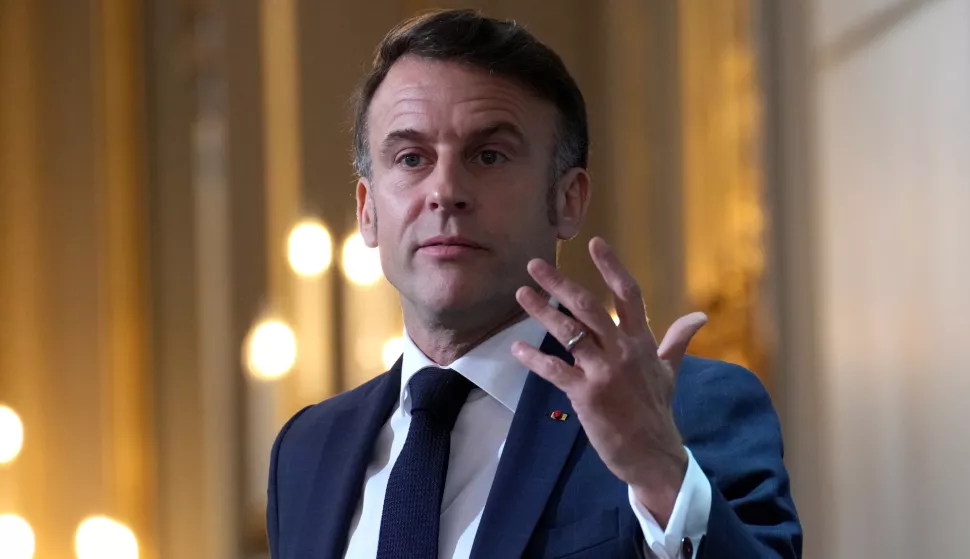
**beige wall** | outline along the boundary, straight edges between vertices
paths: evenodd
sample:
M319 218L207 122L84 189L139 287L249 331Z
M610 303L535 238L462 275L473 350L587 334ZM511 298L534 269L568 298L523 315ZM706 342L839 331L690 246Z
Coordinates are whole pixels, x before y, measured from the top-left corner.
M970 456L970 438L966 433L970 354L970 139L970 0L845 2L838 0L808 2L807 14L790 5L781 10L781 43L790 56L778 67L779 138L789 143L778 154L781 218L793 221L779 224L783 271L783 312L800 313L786 318L786 378L781 391L796 491L808 529L808 556L812 558L966 556L969 490L965 466Z

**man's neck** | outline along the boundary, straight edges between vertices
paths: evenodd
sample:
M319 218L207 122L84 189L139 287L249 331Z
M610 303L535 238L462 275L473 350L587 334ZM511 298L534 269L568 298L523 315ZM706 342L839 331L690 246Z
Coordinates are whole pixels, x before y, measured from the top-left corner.
M488 320L475 324L448 325L443 323L412 316L409 321L409 313L405 313L405 325L409 336L418 348L430 359L440 365L450 364L499 332L527 317L525 311L516 304L505 313L496 315Z

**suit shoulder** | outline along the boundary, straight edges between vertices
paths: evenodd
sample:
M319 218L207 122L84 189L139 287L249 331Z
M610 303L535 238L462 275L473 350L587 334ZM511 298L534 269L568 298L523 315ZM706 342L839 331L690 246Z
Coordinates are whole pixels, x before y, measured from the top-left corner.
M293 427L299 428L305 425L313 425L326 420L346 409L355 407L368 397L379 385L387 380L387 376L394 372L388 371L355 388L336 395L316 404L310 405L296 413L288 422L283 431Z
M682 363L678 377L674 400L674 410L675 420L687 441L695 442L700 439L727 440L739 435L750 436L756 431L759 435L780 443L781 435L778 417L769 394L759 377L745 367L720 361L687 356Z
M706 393L714 391L711 395L719 394L733 396L743 395L759 397L767 397L767 390L759 377L753 372L742 366L722 361L697 357L688 355L684 359L678 374L677 387L677 392L685 392L689 395L696 392Z
M765 428L779 431L777 415L770 395L758 376L743 366L720 361L688 356L682 363L678 376L674 400L675 418L680 426L693 430L704 425L741 421L747 423L755 421Z
M321 439L321 433L327 433L333 426L333 422L346 420L347 416L343 412L357 408L362 405L367 398L374 393L393 371L389 371L354 389L341 393L319 403L305 407L292 416L283 426L277 435L272 448L271 459L271 473L278 465L290 463L294 460L300 461L299 456L318 448Z

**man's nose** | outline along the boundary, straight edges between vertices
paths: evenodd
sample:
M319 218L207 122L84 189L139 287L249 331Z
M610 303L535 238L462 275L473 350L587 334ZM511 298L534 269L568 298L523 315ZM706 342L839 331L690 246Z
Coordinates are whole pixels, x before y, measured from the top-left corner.
M470 179L460 162L439 160L430 177L430 188L427 197L427 206L429 210L436 212L459 212L466 213L473 210L475 206L474 193L469 183Z

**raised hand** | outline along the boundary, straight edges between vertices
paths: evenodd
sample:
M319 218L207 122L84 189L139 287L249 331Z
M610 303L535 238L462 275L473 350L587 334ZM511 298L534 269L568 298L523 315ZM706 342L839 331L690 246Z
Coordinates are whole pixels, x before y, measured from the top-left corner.
M670 328L659 346L649 326L639 285L602 238L593 238L588 246L592 259L613 294L619 325L615 324L609 313L591 292L565 276L551 264L539 259L530 261L527 269L540 287L554 297L572 313L573 318L550 306L545 298L530 287L519 288L516 297L521 306L572 352L575 359L573 366L520 341L513 344L512 352L523 364L567 394L590 441L602 460L613 473L632 487L637 498L662 526L666 526L687 470L688 457L674 420L671 406L677 371L691 339L708 319L703 313L693 313L680 318Z

